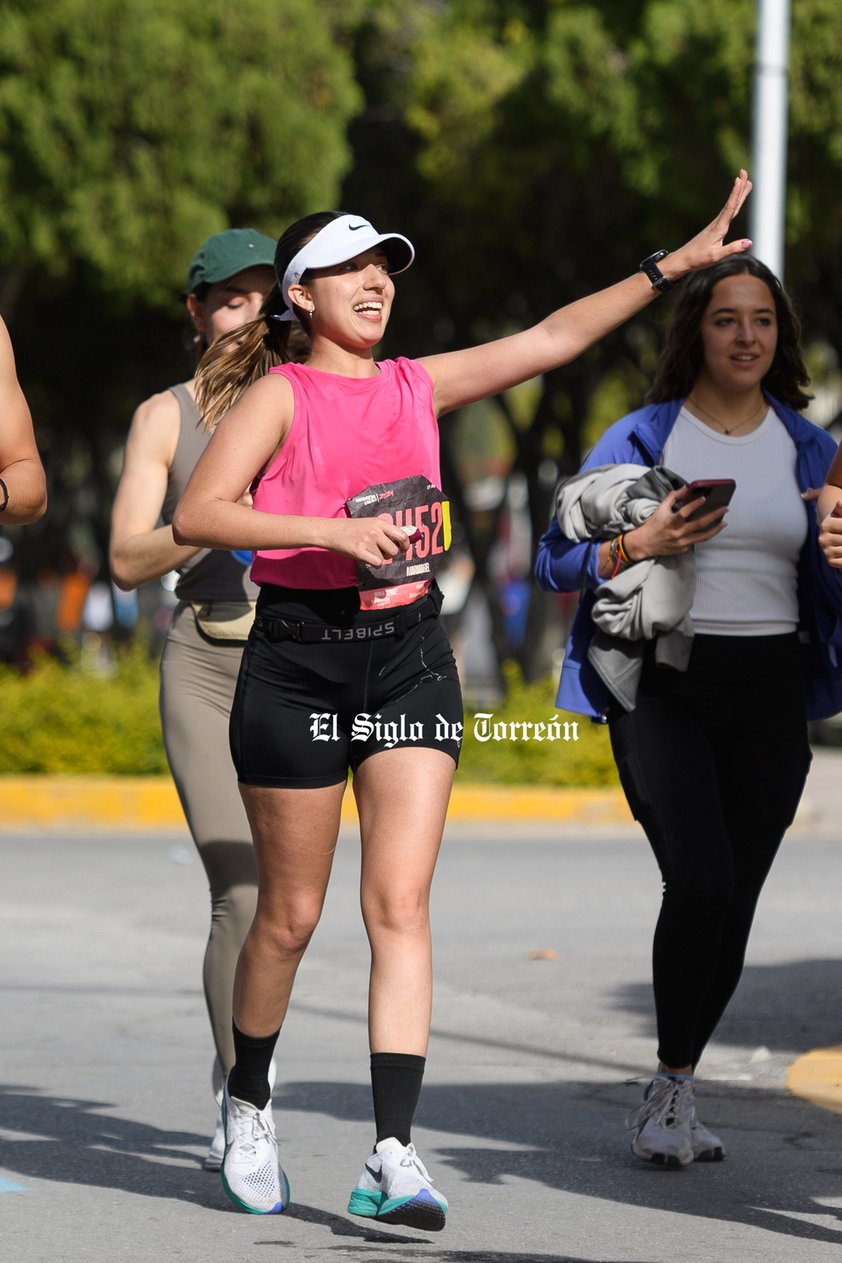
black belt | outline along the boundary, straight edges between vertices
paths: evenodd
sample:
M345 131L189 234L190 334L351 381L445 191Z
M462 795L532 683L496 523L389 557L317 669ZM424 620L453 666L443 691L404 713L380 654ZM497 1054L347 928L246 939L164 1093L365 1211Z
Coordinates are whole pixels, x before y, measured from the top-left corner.
M417 606L401 609L388 619L345 627L288 619L259 612L255 618L254 625L271 642L293 641L299 643L356 643L364 641L392 637L399 639L410 629L426 619L438 617L442 605L443 595L438 587L434 587Z

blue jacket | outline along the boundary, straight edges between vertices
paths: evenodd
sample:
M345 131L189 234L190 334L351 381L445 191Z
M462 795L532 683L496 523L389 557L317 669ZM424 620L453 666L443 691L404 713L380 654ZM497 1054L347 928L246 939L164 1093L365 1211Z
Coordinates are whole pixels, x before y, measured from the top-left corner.
M807 718L816 720L842 711L842 573L828 566L818 544L818 530L814 505L805 503L809 530L798 565L798 600ZM588 661L587 652L595 628L590 616L594 590L602 582L598 574L598 550L589 542L573 542L564 537L555 519L539 543L535 568L537 583L545 590L561 592L579 591L583 594L566 649L556 704L560 707L603 720L610 695ZM644 407L620 419L605 432L586 459L582 468L618 463L658 464L683 402L676 400ZM777 401L769 399L797 448L796 475L800 491L822 486L837 446L827 433Z

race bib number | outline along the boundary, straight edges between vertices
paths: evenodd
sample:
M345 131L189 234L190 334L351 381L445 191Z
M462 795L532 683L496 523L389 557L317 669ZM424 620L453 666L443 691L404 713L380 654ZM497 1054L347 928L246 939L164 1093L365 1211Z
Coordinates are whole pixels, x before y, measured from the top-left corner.
M418 475L368 487L346 502L349 515L354 518L366 517L379 518L409 531L417 527L417 533L411 541L408 551L378 568L358 563L358 581L361 588L381 588L431 579L451 546L452 538L449 502L438 488L425 477Z

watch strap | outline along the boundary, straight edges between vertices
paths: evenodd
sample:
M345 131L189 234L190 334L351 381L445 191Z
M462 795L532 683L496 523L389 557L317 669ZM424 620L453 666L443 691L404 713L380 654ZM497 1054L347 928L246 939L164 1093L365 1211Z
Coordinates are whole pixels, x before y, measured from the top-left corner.
M654 288L662 292L672 289L675 283L663 275L658 265L670 252L665 249L661 249L641 261L638 270L645 273Z

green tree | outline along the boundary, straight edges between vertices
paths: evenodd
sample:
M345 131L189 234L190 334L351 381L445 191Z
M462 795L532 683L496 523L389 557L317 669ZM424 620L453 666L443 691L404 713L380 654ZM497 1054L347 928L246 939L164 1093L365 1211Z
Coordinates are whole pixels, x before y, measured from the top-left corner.
M53 282L71 276L75 268L87 268L102 291L167 304L198 241L231 223L248 222L271 231L300 210L331 201L350 159L344 128L360 102L349 58L336 39L331 5L322 5L316 22L309 0L242 0L237 4L214 0L6 0L0 14L0 263L17 274L36 268Z

